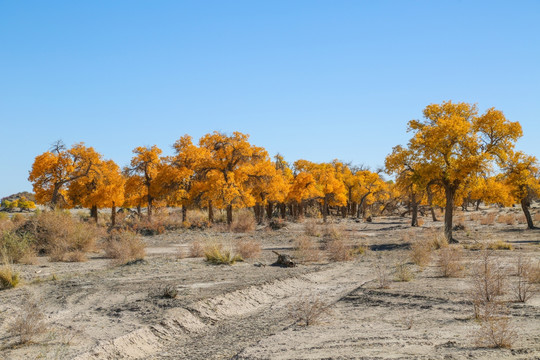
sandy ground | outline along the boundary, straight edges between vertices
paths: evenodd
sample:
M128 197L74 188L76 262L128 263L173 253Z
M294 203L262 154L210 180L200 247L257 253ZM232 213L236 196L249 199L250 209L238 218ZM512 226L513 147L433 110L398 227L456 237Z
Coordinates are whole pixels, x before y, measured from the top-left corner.
M493 349L476 347L473 336L480 325L474 320L470 296L471 281L468 275L457 278L442 278L435 259L424 269L410 264L414 277L410 282L396 282L393 274L395 263L408 260L408 245L417 238L430 235L433 228L442 226L441 222L433 223L425 216L423 227L410 229L407 218L381 216L370 223L358 223L352 220L333 220L349 243L368 245L371 250L352 261L336 263L324 260L289 268L268 266L277 258L272 250L292 254L295 239L304 234L304 223L288 223L287 227L276 231L261 227L252 233L242 234L214 231L177 231L147 238L147 260L132 265L115 267L97 253L84 263L51 263L41 257L38 265L16 265L26 284L17 288L0 292L0 358L11 359L402 359L499 359L503 358L526 359L540 358L540 294L535 294L526 304L510 302L509 309L516 335L512 349ZM523 224L481 225L477 222L466 221L464 230L456 231L456 237L465 246L480 240L505 240L514 246L514 251L495 251L498 262L506 264L510 274L519 254L540 261L540 230L526 231ZM185 252L191 241L209 237L232 243L239 238L260 241L264 249L261 258L229 266L208 265L202 258L180 258L179 251ZM16 345L16 339L8 335L7 328L25 301L30 298L38 299L49 329L31 344ZM314 326L302 326L295 310L308 300L326 304L328 311ZM391 281L387 289L378 288L379 268L388 273ZM160 296L168 284L179 291L176 299L168 299ZM466 264L470 265L479 256L477 251L465 250ZM519 214L517 209L507 209L503 212Z

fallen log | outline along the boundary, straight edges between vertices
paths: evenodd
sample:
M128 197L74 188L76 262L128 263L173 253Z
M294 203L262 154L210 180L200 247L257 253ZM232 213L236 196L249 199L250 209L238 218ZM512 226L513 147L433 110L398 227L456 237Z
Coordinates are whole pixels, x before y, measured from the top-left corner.
M296 265L295 263L290 256L285 254L281 254L273 250L273 251L277 256L278 254L278 258L275 263L272 264L272 266L289 267L295 267Z

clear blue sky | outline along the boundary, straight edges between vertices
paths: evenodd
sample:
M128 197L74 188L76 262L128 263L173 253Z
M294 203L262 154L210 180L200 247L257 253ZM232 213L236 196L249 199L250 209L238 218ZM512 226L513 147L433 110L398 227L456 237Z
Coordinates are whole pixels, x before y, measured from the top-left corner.
M250 134L252 143L266 148L271 155L281 152L289 162L301 158L313 161L330 161L335 158L377 168L394 145L407 143L406 122L419 117L426 104L450 100L477 103L481 111L493 106L503 111L509 120L521 122L525 134L517 146L528 153L540 157L540 1L301 1L297 0L239 1L137 1L133 0L71 1L0 1L0 197L32 188L27 179L34 157L47 150L52 142L60 138L68 145L82 141L122 166L128 164L133 147L156 144L170 155L172 142L187 133L196 138L215 130L227 132L238 131Z

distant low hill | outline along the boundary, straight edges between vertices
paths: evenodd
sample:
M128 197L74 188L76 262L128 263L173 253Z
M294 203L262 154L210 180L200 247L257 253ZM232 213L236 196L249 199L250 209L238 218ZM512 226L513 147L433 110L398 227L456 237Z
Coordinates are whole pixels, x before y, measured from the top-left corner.
M35 194L25 191L24 192L20 192L15 194L10 195L1 199L1 201L2 201L6 200L11 202L12 201L19 199L23 197L27 200L35 202Z

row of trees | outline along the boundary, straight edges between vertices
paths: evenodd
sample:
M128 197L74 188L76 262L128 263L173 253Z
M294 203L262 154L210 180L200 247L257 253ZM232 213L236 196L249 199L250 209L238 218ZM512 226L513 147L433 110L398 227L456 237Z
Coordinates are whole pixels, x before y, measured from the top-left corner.
M412 214L412 226L418 225L417 216L419 205L429 206L435 221L434 206L445 207L445 235L452 241L452 220L454 206L471 201L507 205L520 202L530 228L534 226L528 209L531 196L540 192L538 165L535 158L514 150L514 143L523 134L519 123L507 121L502 112L492 108L480 116L475 105L447 102L426 106L423 120L410 120L408 130L414 134L406 147L396 146L385 161L386 173L395 175L396 182L385 182L379 173L338 161L320 164L298 159L291 167L279 154L272 160L264 148L249 144L248 136L239 132L228 135L216 132L203 136L196 145L187 134L174 143L174 155L165 157L157 146L135 148L131 164L122 170L111 160L105 160L92 148L79 143L68 149L59 142L52 149L36 157L29 178L33 184L37 202L55 207L83 206L90 209L96 221L98 208L112 208L112 224L117 206L146 208L150 219L156 205L182 206L184 221L188 207L207 208L209 220L213 221L214 209L225 209L228 223L232 223L233 209L252 207L258 222L262 222L265 213L269 217L278 212L284 217L287 212L294 217L302 216L309 204L319 207L325 222L332 209L344 216L362 217L369 206L374 211L383 212L399 203L408 205Z
M248 136L237 131L230 136L216 132L203 136L196 145L187 134L174 143L174 156L161 156L162 152L157 146L135 148L131 164L122 170L111 160L105 160L92 148L79 143L68 149L61 143L55 144L52 149L36 157L29 178L33 184L37 202L55 207L83 206L91 209L91 215L97 220L98 208L111 208L113 225L117 206L134 207L140 209L145 206L150 219L156 205L182 206L185 221L187 208L198 207L207 209L209 220L213 221L214 209L225 209L228 223L232 223L233 209L252 207L258 222L262 222L265 214L270 217L279 212L283 218L287 212L295 217L302 216L307 206L315 204L319 207L325 221L331 208L339 210L343 216L362 216L368 206L393 198L392 184L384 181L379 175L364 168L351 166L338 161L330 163L315 163L300 159L291 166L278 154L272 161L265 149L249 144Z

